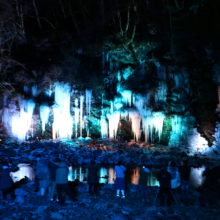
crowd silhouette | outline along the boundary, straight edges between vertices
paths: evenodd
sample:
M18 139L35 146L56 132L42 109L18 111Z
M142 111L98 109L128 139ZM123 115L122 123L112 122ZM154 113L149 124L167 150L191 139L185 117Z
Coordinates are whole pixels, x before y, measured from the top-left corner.
M153 196L154 200L150 201L149 192L150 183L151 167L147 167L143 166L139 171L139 181L138 185L142 201L150 204L155 205L160 202L159 206L171 206L173 202L177 204L180 202L187 205L190 201L189 188L190 184L189 183L191 168L188 164L187 160L181 161L181 166L178 167L174 161L170 161L167 166L163 165L157 174L156 177L159 182L160 186ZM34 167L35 169L35 188L34 190L44 197L47 191L49 193L51 202L58 202L62 207L64 204L62 193L64 191L68 195L73 202L77 202L77 198L71 188L68 179L69 170L67 162L62 161L58 158L50 161L38 158ZM202 175L205 180L203 185L196 190L200 193L200 200L201 206L211 205L215 205L218 197L219 191L220 167L218 163L212 166L208 165ZM18 167L8 162L2 162L0 172L0 187L4 200L7 200L7 195L13 191L13 182L11 178L10 173L18 170ZM126 198L126 187L125 174L126 168L120 161L115 167L116 177L114 187L116 197L124 199ZM92 197L98 195L99 178L105 178L98 175L98 168L92 159L88 167L88 176L87 181L89 186L88 191ZM178 193L178 189L180 189L181 197L180 201L177 201L174 194Z

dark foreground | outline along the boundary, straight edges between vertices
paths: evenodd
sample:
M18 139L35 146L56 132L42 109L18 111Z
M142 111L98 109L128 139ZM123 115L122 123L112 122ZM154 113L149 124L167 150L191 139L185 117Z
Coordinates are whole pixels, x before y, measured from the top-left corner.
M207 204L206 208L200 206L200 193L196 190L190 190L190 200L189 204L184 204L180 203L180 192L178 189L173 193L178 203L177 205L173 200L171 207L159 207L159 200L156 201L156 205L153 205L158 187L149 187L149 202L142 202L140 193L137 186L132 184L127 184L126 199L117 198L112 185L100 185L99 187L98 194L93 196L88 193L88 185L76 181L71 183L71 187L77 197L78 201L74 203L70 200L68 196L63 195L65 201L62 207L57 202L51 202L48 193L43 197L41 197L39 192L35 192L34 182L30 181L26 178L16 184L16 188L14 193L9 194L7 200L3 200L1 193L0 198L1 203L0 208L0 219L4 220L21 219L82 219L98 219L131 220L176 219L211 219L220 220L220 203L219 201L212 207Z

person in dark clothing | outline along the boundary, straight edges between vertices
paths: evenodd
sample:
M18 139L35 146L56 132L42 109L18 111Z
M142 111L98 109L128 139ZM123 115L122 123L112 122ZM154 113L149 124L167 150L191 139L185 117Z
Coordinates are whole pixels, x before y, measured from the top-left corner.
M59 202L59 203L62 207L63 202L62 197L62 191L65 191L68 196L70 197L73 202L75 202L77 201L74 194L71 189L68 183L68 179L69 169L66 163L67 162L61 162L60 161L59 166L56 172L56 186Z
M14 172L18 170L18 167L12 166L14 167L10 167L10 164L6 162L5 163L4 161L3 166L0 171L0 188L3 194L3 198L6 199L7 199L7 195L11 192L12 188L13 181L12 180L10 176L10 172Z
M56 188L56 172L58 168L59 162L60 162L59 158L51 162L49 162L48 167L50 172L51 182L51 201L54 201L55 194ZM58 202L59 202L58 198L57 201Z
M95 165L95 164L94 160L91 160L90 165L88 168L89 173L88 174L89 191L89 193L93 195L93 193L97 193L97 189L99 181L99 177L97 173L98 169Z
M192 168L188 166L188 161L186 160L182 162L180 167L179 168L181 183L181 200L185 202L188 202L189 198L189 180L191 169Z
M146 201L149 201L148 196L148 188L150 177L150 170L147 168L143 166L143 167L139 172L140 177L139 178L139 188L141 192L142 201L145 202L145 197L143 196L146 196Z
M156 179L157 178L160 184L160 188L159 192L160 202L161 204L159 205L164 206L165 204L165 196L167 199L167 205L170 206L171 206L171 201L172 197L171 192L171 179L172 179L171 175L167 170L165 166L157 173Z
M219 173L215 173L219 171L217 166L216 168L215 166L212 170L210 166L208 166L205 171L204 171L202 176L206 178L205 179L202 189L202 192L201 205L205 205L208 202L210 202L211 205L215 204L217 197L218 185Z

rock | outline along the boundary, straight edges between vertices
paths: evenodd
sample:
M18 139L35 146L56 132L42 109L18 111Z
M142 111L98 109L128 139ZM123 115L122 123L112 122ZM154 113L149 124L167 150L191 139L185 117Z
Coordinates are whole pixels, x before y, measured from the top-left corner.
M9 217L5 217L1 220L13 220L13 218Z
M18 204L22 204L26 201L25 200L24 196L19 195L17 196L16 197L15 202L20 203Z
M118 213L120 214L117 214L110 219L112 220L130 220L129 216L128 215L123 213Z
M16 189L15 190L15 195L18 196L27 196L28 194L28 192L22 189L18 189L20 188Z
M60 213L56 212L52 212L51 214L51 218L54 219L63 219L63 215Z
M153 152L152 156L155 157L161 155L161 153L157 151L156 151L154 152Z

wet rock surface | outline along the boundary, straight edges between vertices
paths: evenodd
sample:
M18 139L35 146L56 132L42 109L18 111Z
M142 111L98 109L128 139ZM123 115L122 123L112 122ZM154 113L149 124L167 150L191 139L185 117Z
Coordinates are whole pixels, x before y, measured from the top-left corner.
M161 145L152 145L144 143L128 142L119 142L118 140L100 139L97 140L81 141L73 140L75 141L64 141L66 142L47 140L40 141L8 144L1 142L0 149L1 162L3 160L8 160L16 164L21 163L30 163L35 162L37 158L44 158L48 160L52 160L58 158L67 162L68 164L77 165L89 164L92 159L98 164L109 165L116 164L120 161L126 165L160 165L167 164L171 159L175 161L178 166L181 160L188 159L191 166L200 166L204 164L213 164L218 158L213 158L201 153L194 152L194 154L188 155L187 152L182 149L176 148L171 148Z

